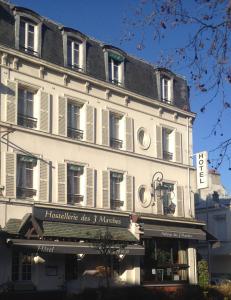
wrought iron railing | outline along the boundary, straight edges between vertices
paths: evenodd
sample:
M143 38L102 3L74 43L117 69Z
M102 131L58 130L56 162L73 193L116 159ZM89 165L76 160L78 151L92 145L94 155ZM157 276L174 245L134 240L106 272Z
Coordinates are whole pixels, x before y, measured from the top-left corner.
M32 48L25 47L21 45L20 46L20 50L27 52L28 54L32 54L33 55L38 56L38 52L33 50Z
M36 192L36 190L31 188L17 187L17 198L23 199L26 198L31 198L36 195L37 190Z
M123 141L119 139L114 138L110 138L110 146L114 148L118 149L122 148L123 144Z
M68 64L68 67L79 71L83 71L84 69L78 65L76 64Z
M37 127L37 118L36 118L26 115L19 113L18 114L18 125L25 126L23 127L33 128Z
M163 151L163 159L168 160L172 160L173 158L173 153L167 151Z
M78 129L70 127L67 128L67 133L68 137L72 137L71 138L80 140L83 139L83 130Z
M67 203L72 205L76 205L80 204L83 200L84 196L79 194L72 194L68 193L67 196Z
M120 209L122 205L123 206L124 205L124 201L123 201L116 199L111 199L111 208L114 209Z

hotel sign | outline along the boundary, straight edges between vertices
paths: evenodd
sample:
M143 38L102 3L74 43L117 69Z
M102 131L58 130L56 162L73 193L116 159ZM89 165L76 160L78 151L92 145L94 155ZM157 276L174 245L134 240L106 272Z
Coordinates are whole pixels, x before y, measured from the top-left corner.
M208 186L208 162L207 164L208 159L208 155L206 151L202 151L204 152L197 153L196 156L196 160L197 178L197 188L200 189L207 188Z
M57 222L74 223L90 225L99 225L115 227L121 227L128 228L130 223L129 216L121 216L105 214L78 211L64 210L48 208L44 208L34 207L33 212L33 216L39 220L46 221Z

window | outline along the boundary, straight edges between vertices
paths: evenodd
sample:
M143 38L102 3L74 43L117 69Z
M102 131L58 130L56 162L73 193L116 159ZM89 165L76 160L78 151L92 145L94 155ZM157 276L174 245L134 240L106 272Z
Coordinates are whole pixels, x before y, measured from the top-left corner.
M110 194L111 208L114 209L121 209L124 203L121 198L122 198L122 191L123 175L122 173L112 172L110 172Z
M162 77L161 84L161 96L163 97L161 97L164 102L171 103L172 96L171 93L171 79L170 79L167 77Z
M66 255L65 266L65 280L73 280L78 278L78 260L76 255Z
M174 131L170 129L166 128L162 128L162 136L163 142L162 140L163 150L163 159L168 160L173 160L174 146L175 145L174 138Z
M137 133L137 139L139 144L141 148L146 150L147 149L149 148L151 141L150 135L149 134L146 129L141 127L141 129L140 127Z
M13 252L12 259L12 281L30 281L31 279L31 267L32 255L28 253L25 253Z
M35 105L35 92L31 90L26 89L22 87L19 87L18 90L18 125L25 126L23 127L36 128L37 126L37 118L34 117Z
M175 213L175 210L176 206L174 202L173 202L175 197L174 188L174 184L170 183L165 183L165 181L162 185L162 193L163 211L164 215L171 215Z
M83 130L80 129L80 125L81 115L80 117L81 110L81 106L72 102L68 102L68 118L67 116L68 122L67 135L72 138L80 140L83 139Z
M122 116L119 115L114 113L110 112L110 146L114 148L119 149L123 147L123 140L119 137L121 136L120 131L121 124L122 120Z
M84 198L82 190L83 186L83 180L84 168L83 166L67 164L67 203L72 205L81 204Z
M81 51L82 45L81 41L73 40L72 40L68 38L67 43L67 62L68 66L73 68L76 69L82 69L81 56Z
M36 24L33 23L24 19L21 19L20 22L19 40L19 44L20 48L21 49L29 53L37 55L38 54L37 39L37 28Z
M16 194L17 192L17 198L31 198L36 195L36 192L34 180L34 170L37 164L37 159L33 157L21 155L18 155L17 158L17 181L16 179L17 185L17 189Z
M154 239L145 239L145 255L141 267L143 270L142 275L143 273L143 281L165 282L188 281L188 268L187 243L182 240L173 239L167 238L169 239L152 238Z

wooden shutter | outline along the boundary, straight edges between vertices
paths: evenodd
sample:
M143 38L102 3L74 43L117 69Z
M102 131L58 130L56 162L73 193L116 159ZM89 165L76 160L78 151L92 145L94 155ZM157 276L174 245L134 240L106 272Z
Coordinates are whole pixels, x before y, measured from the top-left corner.
M94 122L95 116L95 110L92 106L88 105L86 105L86 141L89 142L94 143L95 141L95 120Z
M102 109L102 145L109 146L109 111L107 110Z
M177 216L179 217L183 217L184 215L184 190L183 186L177 186Z
M62 203L66 203L67 201L67 167L66 163L58 163L57 169L58 181L58 189L57 198L57 202Z
M5 196L11 198L16 198L16 155L17 154L13 153L6 152L5 155Z
M110 174L108 171L102 171L102 189L103 193L102 198L102 207L105 208L110 208L110 176L109 178Z
M126 134L126 150L129 151L133 151L133 119L128 117L125 118Z
M49 163L44 161L39 160L39 196L38 200L40 201L49 202Z
M17 82L9 81L8 79L7 83L7 87L6 106L6 122L12 123L13 124L17 124L17 116L18 98L18 86Z
M45 132L49 132L50 128L50 99L49 94L43 91L41 91L40 94L40 116L39 114L40 122L40 130Z
M175 161L181 163L182 161L182 137L181 133L180 133L176 131L175 134Z
M127 175L126 176L126 210L128 211L132 211L133 209L133 176Z
M58 123L58 131L59 135L66 136L67 134L67 99L64 97L59 97L58 112L58 118L59 116Z
M161 158L163 158L163 154L162 139L162 127L157 125L156 128L156 148L157 158L163 159Z
M86 205L92 207L96 206L95 205L94 198L95 193L94 186L94 169L90 168L86 168Z

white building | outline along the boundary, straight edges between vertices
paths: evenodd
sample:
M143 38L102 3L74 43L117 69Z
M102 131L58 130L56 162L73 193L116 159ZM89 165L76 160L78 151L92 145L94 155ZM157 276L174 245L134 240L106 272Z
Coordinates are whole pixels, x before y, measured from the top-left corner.
M195 115L189 109L188 88L185 79L166 69L157 68L145 62L136 59L119 49L96 41L73 29L61 26L27 9L10 5L0 0L0 77L1 175L0 222L4 237L0 247L0 283L11 282L15 289L58 290L64 287L77 289L101 284L98 278L86 280L83 274L97 273L103 265L103 258L94 246L99 237L99 232L109 229L115 242L126 242L125 258L119 264L117 256L113 256L113 267L120 281L130 284L179 284L188 282L193 284L197 282L196 262L196 241L204 238L203 223L196 220L194 214L194 201L191 191L195 189L194 170L190 157L192 153L192 125ZM46 261L42 264L31 264L38 255ZM78 261L75 254L84 254L84 258Z

